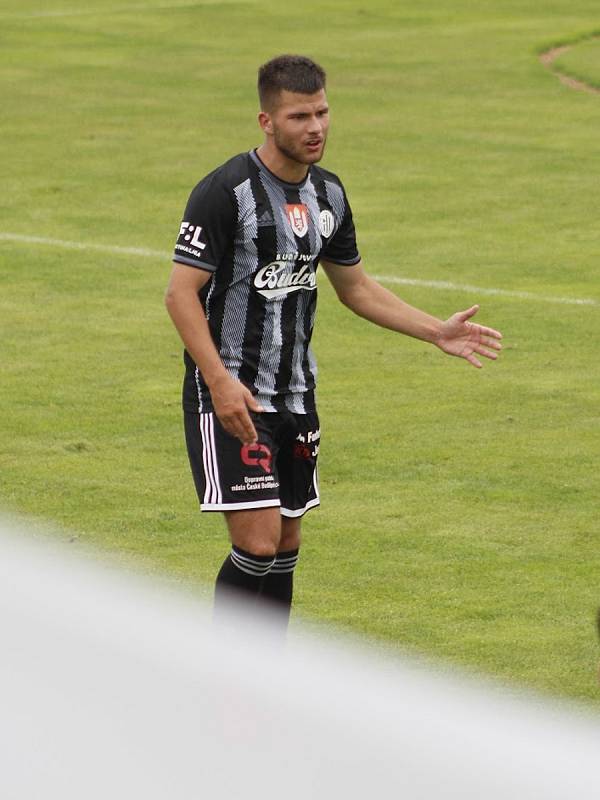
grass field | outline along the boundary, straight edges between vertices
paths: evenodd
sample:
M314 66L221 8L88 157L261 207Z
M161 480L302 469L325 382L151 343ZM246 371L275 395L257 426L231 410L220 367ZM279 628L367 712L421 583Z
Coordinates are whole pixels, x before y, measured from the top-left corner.
M581 81L596 90L600 92L600 33L597 32L590 36L586 36L569 44L569 49L557 58L555 66L561 73Z
M443 316L480 301L480 319L505 332L503 359L479 372L418 342L376 329L346 312L323 281L315 343L320 369L322 508L307 517L295 602L298 615L368 634L390 645L469 666L506 681L598 705L594 611L600 600L598 507L600 292L597 161L600 97L569 90L538 62L539 51L599 30L598 7L592 0L527 0L400 2L171 2L96 0L84 10L72 0L4 0L0 7L1 134L3 147L0 241L2 391L0 395L0 503L8 509L57 523L74 547L98 546L210 593L210 583L227 550L220 518L200 517L183 447L180 416L181 348L162 304L172 248L188 192L200 177L230 156L259 143L254 85L257 64L280 52L306 52L328 68L332 131L324 165L341 175L351 198L365 267L410 302ZM600 82L600 41L588 40L562 56L580 79ZM109 250L116 247L145 249L144 255Z

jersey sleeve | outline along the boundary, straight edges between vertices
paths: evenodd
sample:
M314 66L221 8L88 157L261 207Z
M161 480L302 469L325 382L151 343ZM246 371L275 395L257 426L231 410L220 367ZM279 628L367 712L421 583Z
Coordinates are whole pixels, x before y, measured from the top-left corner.
M237 215L234 197L225 184L219 180L218 173L213 173L201 181L193 190L188 201L175 246L173 260L177 262L213 272L217 269L234 238Z
M341 221L337 229L322 251L320 256L323 260L342 265L351 266L358 263L361 259L357 246L355 229L352 212L345 192L341 186L341 200L343 208L341 217Z

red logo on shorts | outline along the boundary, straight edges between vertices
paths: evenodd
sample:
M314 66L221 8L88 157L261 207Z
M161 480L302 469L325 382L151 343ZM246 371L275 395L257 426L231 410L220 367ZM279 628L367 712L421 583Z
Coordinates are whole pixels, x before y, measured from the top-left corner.
M271 467L272 455L270 449L264 444L257 443L255 444L242 446L240 453L242 462L247 465L252 466L261 466L267 473L271 473Z
M299 442L295 442L293 454L295 458L307 460L311 458L313 454L312 453L310 448L305 444Z

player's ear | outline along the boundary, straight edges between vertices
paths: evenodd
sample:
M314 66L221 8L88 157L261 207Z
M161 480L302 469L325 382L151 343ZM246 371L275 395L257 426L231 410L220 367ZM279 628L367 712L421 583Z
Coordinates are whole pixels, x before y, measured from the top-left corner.
M258 117L258 121L261 128L265 134L269 135L273 133L273 127L271 117L269 113L264 111L260 111Z

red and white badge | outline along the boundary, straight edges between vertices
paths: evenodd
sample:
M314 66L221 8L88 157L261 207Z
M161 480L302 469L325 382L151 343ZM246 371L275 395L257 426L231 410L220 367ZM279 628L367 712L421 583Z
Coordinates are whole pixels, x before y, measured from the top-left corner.
M308 210L305 204L285 204L286 212L292 229L296 236L303 237L308 231Z

